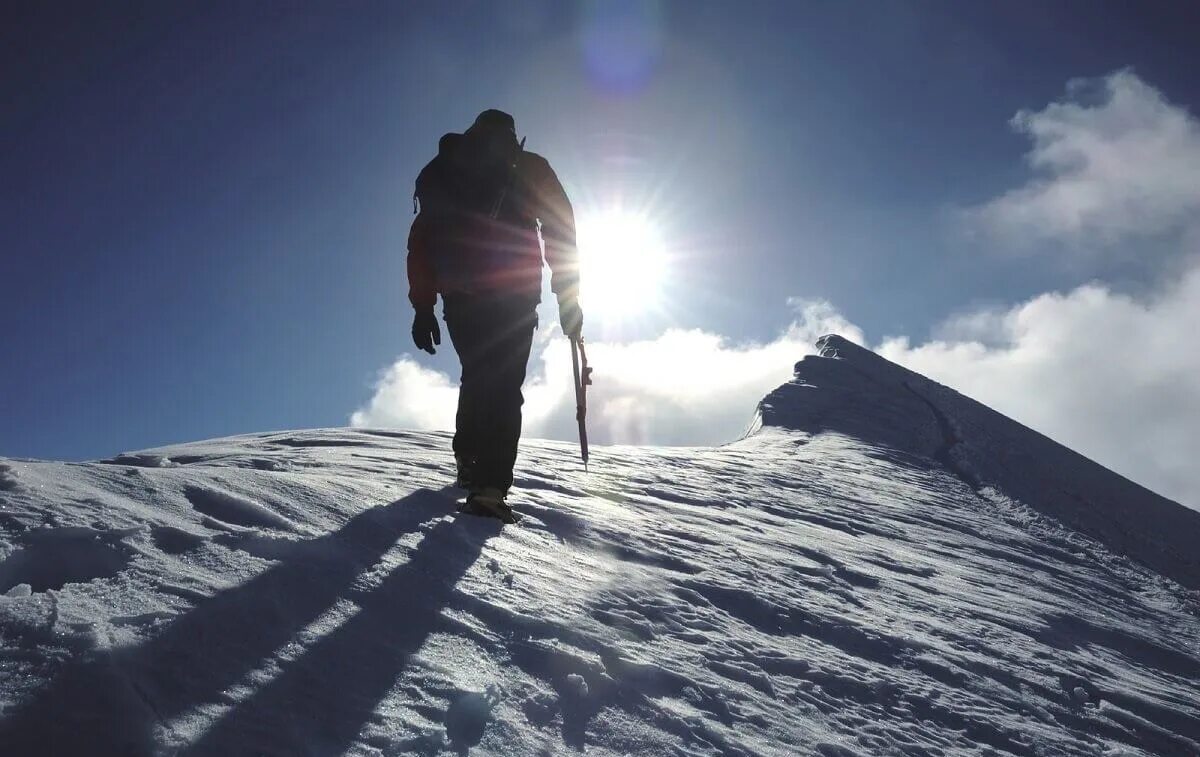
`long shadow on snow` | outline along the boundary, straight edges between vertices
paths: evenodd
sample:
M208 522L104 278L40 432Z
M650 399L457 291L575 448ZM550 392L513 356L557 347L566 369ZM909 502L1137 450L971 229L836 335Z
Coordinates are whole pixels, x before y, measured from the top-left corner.
M446 520L431 528L407 560L364 596L355 598L361 610L309 647L299 659L285 666L282 673L234 707L182 755L233 755L264 733L273 750L286 754L342 754L350 745L409 662L437 625L441 610L448 604L458 581L477 559L487 539L498 533L502 525L497 520L472 521L469 529Z
M0 723L0 742L8 754L44 754L135 755L155 753L153 726L201 705L221 701L224 692L247 675L346 594L352 593L354 580L377 561L405 534L447 512L446 500L424 488L387 505L370 508L352 517L342 528L325 536L276 548L278 562L247 581L203 601L142 644L84 656L62 669L47 688ZM426 588L411 581L403 582L408 595L398 590L393 575L371 597L384 590L401 613L412 599L412 590ZM455 581L477 555L481 544L447 557L454 564L441 566ZM425 552L409 564L427 571L434 556ZM414 572L406 564L397 573L410 577ZM417 605L423 609L430 607L427 594ZM319 641L313 651L328 649ZM328 692L339 690L323 682ZM353 690L352 682L338 681Z

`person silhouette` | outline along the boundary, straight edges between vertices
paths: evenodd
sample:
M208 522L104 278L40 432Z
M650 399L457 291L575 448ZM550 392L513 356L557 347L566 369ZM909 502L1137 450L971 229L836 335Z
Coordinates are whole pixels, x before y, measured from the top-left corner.
M522 420L522 392L540 300L543 256L551 271L551 291L556 295L563 332L575 341L581 337L583 317L578 302L579 272L574 213L565 191L546 158L524 149L524 140L517 141L514 117L500 110L484 110L464 133L449 133L440 138L438 154L419 172L414 197L415 217L408 238L409 299L415 311L411 337L418 348L433 355L442 335L434 310L439 293L450 339L462 366L453 446L459 485L469 491L464 510L512 522L517 517L506 500L513 478Z

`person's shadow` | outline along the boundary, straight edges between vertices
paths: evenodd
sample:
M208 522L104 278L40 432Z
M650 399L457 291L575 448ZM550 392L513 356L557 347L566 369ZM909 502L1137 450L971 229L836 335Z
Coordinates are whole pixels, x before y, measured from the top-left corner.
M380 560L399 538L449 511L446 498L423 488L395 502L361 512L335 532L304 542L274 542L269 551L278 562L249 580L201 602L141 645L113 650L70 665L45 690L0 723L0 741L6 754L140 755L158 751L155 729L200 706L228 702L226 692L286 645L344 596L361 606L345 623L318 639L269 682L237 704L187 749L186 754L236 754L259 745L279 753L340 753L349 745L434 626L454 587L480 553L485 542L500 530L500 523L482 520L456 525L448 519L431 527L406 561L365 594L354 586L357 577Z

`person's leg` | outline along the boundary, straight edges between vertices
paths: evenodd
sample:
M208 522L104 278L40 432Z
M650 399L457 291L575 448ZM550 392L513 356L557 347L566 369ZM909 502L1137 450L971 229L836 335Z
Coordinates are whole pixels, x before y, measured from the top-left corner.
M486 313L480 313L479 303L464 295L444 296L444 317L451 342L458 356L461 370L455 432L452 445L456 458L465 461L469 467L474 467L482 442L482 429L486 427L487 391L487 369L485 355L488 332Z
M513 481L513 469L517 455L522 422L521 410L523 403L522 385L525 378L532 340L537 321L535 305L526 299L510 299L497 301L491 321L492 332L486 349L487 371L486 388L480 391L480 399L487 404L482 416L487 420L479 427L480 439L476 471L480 486L493 487L506 494Z

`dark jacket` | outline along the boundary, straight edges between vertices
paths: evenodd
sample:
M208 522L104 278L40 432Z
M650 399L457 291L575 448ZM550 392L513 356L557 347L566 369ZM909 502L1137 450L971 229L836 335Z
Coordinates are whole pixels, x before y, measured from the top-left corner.
M415 186L420 210L412 225L408 240L409 299L416 309L433 308L438 293L527 294L535 302L540 296L543 251L551 270L551 287L554 294L574 293L579 279L575 223L571 204L549 163L539 155L519 149L514 139L510 155L501 161L487 159L480 144L469 134L446 134L440 142L438 155L421 171Z

